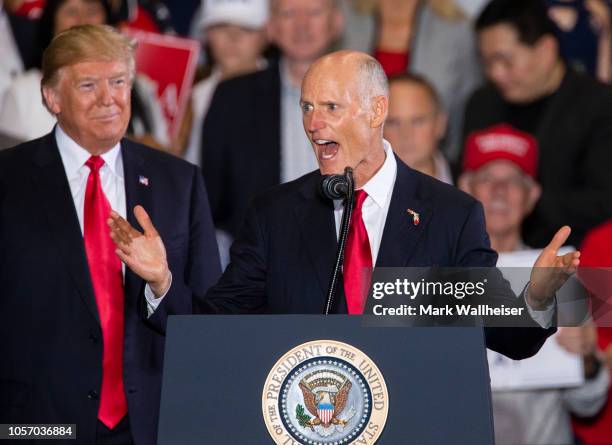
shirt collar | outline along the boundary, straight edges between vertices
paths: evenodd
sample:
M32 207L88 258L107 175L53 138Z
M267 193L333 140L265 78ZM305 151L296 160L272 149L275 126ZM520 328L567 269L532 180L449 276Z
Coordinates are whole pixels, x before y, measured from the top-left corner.
M384 208L391 196L396 177L397 167L397 163L391 146L389 142L383 139L383 144L386 158L382 166L375 174L362 188L367 194L380 208Z
M79 145L65 133L58 123L55 128L55 138L66 173L68 180L76 179L80 176L79 171L84 165L91 155L88 151ZM121 147L120 143L118 143L101 156L111 173L119 178L123 179L122 166Z

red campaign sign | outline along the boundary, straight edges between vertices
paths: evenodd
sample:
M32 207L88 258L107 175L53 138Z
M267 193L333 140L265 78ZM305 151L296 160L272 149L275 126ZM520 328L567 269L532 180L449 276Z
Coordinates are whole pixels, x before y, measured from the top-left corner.
M200 49L200 43L196 40L154 33L123 27L122 32L138 42L136 53L136 68L138 73L143 73L157 84L157 94L168 125L169 139L176 137L190 97Z

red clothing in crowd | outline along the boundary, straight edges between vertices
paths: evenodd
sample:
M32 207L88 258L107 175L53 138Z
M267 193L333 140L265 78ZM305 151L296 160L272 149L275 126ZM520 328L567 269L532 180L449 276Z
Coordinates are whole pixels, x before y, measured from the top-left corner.
M380 62L385 72L389 77L406 72L409 62L409 52L393 52L383 51L376 49L373 56Z
M161 32L160 28L151 15L146 9L139 5L137 5L135 12L130 21L122 22L120 26L127 26L131 28L152 32ZM31 19L39 19L42 13L46 3L46 0L25 0L14 12L15 14L30 18Z
M39 19L45 6L46 0L25 0L13 11L15 14L20 15L26 17L30 19Z
M598 341L601 351L612 347L612 221L611 221L595 229L585 237L581 250L581 268L579 276L588 289L594 293L593 316L596 323L603 327L598 327ZM574 419L573 424L576 434L585 445L612 445L612 390L608 392L608 399L602 411L592 419Z
M150 32L159 33L161 32L159 27L149 12L145 9L142 6L138 5L135 12L134 17L130 21L121 23L120 26L125 26L131 28Z

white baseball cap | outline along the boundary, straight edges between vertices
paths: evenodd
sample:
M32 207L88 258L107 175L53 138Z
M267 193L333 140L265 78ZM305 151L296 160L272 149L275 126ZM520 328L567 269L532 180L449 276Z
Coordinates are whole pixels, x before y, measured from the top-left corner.
M269 0L203 0L203 11L201 23L201 28L207 28L214 25L221 24L231 24L255 29L262 28L267 22L269 15Z

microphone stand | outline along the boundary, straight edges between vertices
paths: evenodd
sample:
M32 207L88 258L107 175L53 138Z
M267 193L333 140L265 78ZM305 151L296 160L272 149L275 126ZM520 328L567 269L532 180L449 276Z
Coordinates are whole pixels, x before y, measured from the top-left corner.
M344 206L339 235L339 239L334 266L327 294L326 302L323 314L328 315L335 298L336 294L338 279L344 260L344 252L348 235L351 217L354 205L354 182L352 169L349 167L345 167L345 176L347 180L347 196L344 201Z

